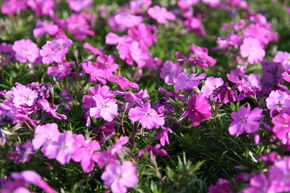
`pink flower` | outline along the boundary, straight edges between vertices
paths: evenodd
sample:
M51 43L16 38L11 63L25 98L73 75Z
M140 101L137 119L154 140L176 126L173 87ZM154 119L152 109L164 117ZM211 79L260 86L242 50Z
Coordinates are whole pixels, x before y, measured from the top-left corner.
M164 62L162 69L161 67L160 77L163 78L166 84L170 84L174 83L174 82L178 76L182 71L181 66L178 64L176 64L171 61L168 61Z
M290 190L290 181L289 177L290 173L290 158L289 156L285 156L282 160L278 161L276 161L272 167L269 172L269 180L271 184L270 185L269 192L289 192Z
M31 63L35 62L35 61L39 56L39 49L37 45L30 40L28 39L21 39L23 40L19 40L15 41L12 47L15 52L15 56L18 61L23 63L27 62L31 62Z
M133 38L133 39L138 40L141 45L146 47L151 46L157 41L157 30L156 26L152 25L147 25L143 23L142 23L137 26L133 27L128 30L128 35Z
M149 145L146 145L146 147L140 151L139 150L138 157L141 157L144 153L149 152L150 156L151 160L152 159L154 155L166 156L170 156L169 155L166 150L160 148L163 147L159 144L156 144L154 147Z
M129 114L129 119L130 119L134 122L138 121L139 122L140 122L143 128L151 129L153 128L157 128L164 125L164 118L153 109L151 107L150 102L146 102L142 107L139 107L131 108L128 114Z
M67 30L71 33L73 34L76 39L81 39L81 40L85 39L87 35L91 36L95 35L94 31L92 31L90 26L89 23L89 19L91 18L87 18L86 15L80 14L73 14L68 18L66 20L67 26Z
M248 133L252 133L256 132L259 128L260 123L259 122L259 121L262 117L262 110L259 108L254 108L252 112L249 103L247 107L241 107L237 112L233 112L231 115L231 116L233 120L229 128L229 132L231 135L235 135L238 136L245 132Z
M93 98L95 102L95 107L91 108L90 109L90 116L93 117L98 118L102 117L102 118L107 121L111 121L115 118L114 117L118 115L118 105L115 103L118 102L114 99L107 98L103 98L101 95L97 94L98 95L94 95Z
M272 121L274 125L273 131L278 139L282 140L282 143L285 144L290 144L290 140L289 136L290 132L290 124L289 119L290 121L290 115L287 113L280 113L280 114L274 117Z
M16 14L23 10L25 10L27 8L26 5L26 0L6 0L8 1L3 1L1 6L1 10L3 14Z
M197 86L198 86L200 80L205 78L206 76L206 74L204 73L198 76L195 76L198 74L192 74L188 76L184 73L181 73L175 80L176 85L174 86L174 90L176 93L180 90L188 89L192 89Z
M38 92L35 91L30 88L20 84L17 84L15 88L14 86L11 90L13 94L13 100L12 100L15 107L19 108L24 107L30 107L34 105L38 96Z
M80 162L83 170L84 172L88 173L92 171L93 171L95 164L92 158L95 152L100 149L100 146L98 142L89 138L90 139L85 139L83 135L79 134L80 135L75 135L75 138L77 146L76 150L72 155L72 159L77 162Z
M38 37L44 35L46 33L47 33L52 36L55 36L59 31L60 30L58 26L51 22L45 21L38 21L35 28L34 27L33 33L34 37Z
M125 12L121 12L121 13L116 14L114 17L115 22L123 28L130 28L138 25L142 23L143 22L143 18L140 16L135 16L129 13Z
M55 105L54 104L52 108L51 109L49 102L45 99L40 99L38 102L46 112L50 113L52 116L60 120L64 119L65 120L67 119L66 115L57 113L56 111L58 107Z
M121 165L120 161L116 160L115 160L108 165L105 170L101 177L104 182L106 186L110 187L113 193L125 193L127 192L127 188L133 188L138 182L137 172L136 169L130 161L124 161Z
M36 16L49 15L47 16L54 15L53 7L54 9L55 5L55 4L54 0L27 0L27 5L35 12Z
M222 78L208 77L204 83L204 84L201 90L201 93L208 98L210 97L215 89L223 85L224 82Z
M216 60L210 56L209 57L207 48L202 47L194 45L192 45L188 47L191 51L191 54L189 59L187 60L193 65L198 65L203 68L207 68L209 66L214 66L216 64Z
M274 91L271 91L270 95L269 96L266 100L266 105L269 110L271 110L271 115L273 111L276 110L280 112L286 110L286 109L290 109L290 101L289 94L285 92L278 90Z
M290 53L288 52L283 52L279 51L275 56L273 61L276 62L277 62L281 63L285 71L286 71L290 70Z
M118 83L119 87L124 90L130 90L128 89L133 88L135 90L139 90L139 85L135 83L130 81L126 78L122 76L118 75L120 76L111 76L109 79L109 81L116 83Z
M63 62L59 63L53 66L48 67L47 72L47 74L51 76L56 77L57 77L59 81L60 80L70 75L71 73L71 69L74 63L75 62Z
M167 11L167 9L162 7L162 9L160 6L156 5L155 6L148 9L148 15L152 18L156 20L157 20L158 23L164 24L168 21L166 20L174 20L176 19L175 15L171 12Z
M185 10L189 10L191 8L193 8L191 7L199 2L199 0L178 0L177 4L179 8Z
M42 56L42 62L46 64L50 64L54 62L61 62L65 60L65 56L69 49L69 45L70 47L72 45L72 41L70 39L64 38L60 38L51 41L47 41L40 51L40 55Z
M34 139L32 141L33 146L35 150L42 148L41 149L43 154L49 158L50 159L51 159L55 158L56 152L53 144L58 141L58 139L60 135L60 133L58 129L58 125L54 123L47 123L49 124L41 125L37 126L35 129Z
M250 38L245 38L241 47L240 48L240 52L242 57L247 58L247 59L250 64L254 64L259 62L262 61L265 55L265 50L264 52L263 46L259 40L254 38L248 37Z
M145 9L145 10L149 8L152 3L152 1L150 0L131 0L130 3L130 9L134 12L140 12Z
M83 10L91 7L93 2L93 0L67 0L68 3L70 8L71 8L71 10L78 12L82 11Z
M277 39L277 34L274 32L273 32L271 28L269 30L269 26L267 29L264 25L260 24L251 24L250 26L246 27L245 31L244 29L244 34L246 37L250 37L255 38L265 45L266 44L267 44L271 41L273 41Z
M211 116L211 106L208 102L206 97L205 97L201 94L197 94L195 93L190 100L186 109L188 115L194 126L199 126L202 121L209 120Z
M208 190L209 193L232 193L232 191L230 185L230 181L220 178L219 178L216 184L215 185L211 185Z
M201 0L206 4L207 4L212 7L216 7L217 6L220 4L220 0Z
M125 136L124 136L119 139L117 141L110 150L112 155L120 154L123 149L124 149L123 145L127 144L129 140L129 137Z

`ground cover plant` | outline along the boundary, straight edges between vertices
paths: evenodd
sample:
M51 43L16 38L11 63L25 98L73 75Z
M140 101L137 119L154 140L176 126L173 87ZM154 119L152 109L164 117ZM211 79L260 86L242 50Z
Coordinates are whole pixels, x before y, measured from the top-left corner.
M267 193L290 192L290 93L288 88L290 79L290 6L287 0L87 0L1 0L0 26L0 193L46 192L51 193L97 192L116 193L137 192L142 193L193 192L228 193L235 192L250 193L263 192Z

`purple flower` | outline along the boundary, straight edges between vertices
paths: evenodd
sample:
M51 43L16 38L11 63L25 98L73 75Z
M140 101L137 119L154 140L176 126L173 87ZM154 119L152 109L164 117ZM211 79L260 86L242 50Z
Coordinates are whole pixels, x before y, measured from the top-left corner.
M30 40L28 39L21 39L23 40L19 40L15 41L12 47L15 52L15 56L18 61L23 63L27 62L31 62L32 63L36 61L36 60L39 56L39 49L37 45Z
M233 112L231 115L231 116L233 120L229 128L229 132L231 135L235 135L238 136L245 132L248 133L253 133L257 131L259 127L260 124L259 121L262 117L262 110L259 108L254 108L252 112L249 103L247 107L241 107L237 112Z
M65 120L67 119L66 115L57 113L56 111L58 107L55 105L54 104L52 108L51 109L49 102L45 99L40 99L38 102L46 112L51 114L54 117L60 120L64 119Z
M98 142L89 138L90 139L85 139L85 137L81 134L77 135L75 135L76 144L77 144L76 150L72 155L72 159L77 162L80 162L83 170L84 172L88 173L93 171L95 164L92 158L95 152L100 149L100 146Z
M125 193L127 192L127 188L133 188L138 182L137 172L136 169L130 161L124 161L121 165L120 161L116 160L115 160L108 165L105 170L101 177L104 182L106 186L110 187L113 193Z
M269 193L272 191L269 191L269 182L266 176L262 173L260 173L251 178L250 182L250 186L243 190L242 193Z
M32 143L31 141L27 141L26 143L20 145L17 143L15 143L15 148L16 152L10 152L8 156L11 160L13 160L15 164L29 162L31 158L31 157L35 152L33 148Z
M70 39L64 38L60 38L51 41L47 41L40 51L40 55L42 56L42 62L46 64L50 64L54 62L61 62L65 60L65 56L68 51L69 47L70 46L72 45L72 41Z
M118 115L118 105L115 103L118 102L114 99L107 98L103 98L101 95L97 94L98 95L94 95L93 98L95 102L95 107L90 108L90 116L96 118L100 118L101 116L104 120L108 121L112 121L114 118L114 117Z
M146 47L151 46L157 41L157 30L156 26L152 25L147 25L143 23L142 23L138 25L129 29L128 31L128 35L134 39L140 41L138 42L142 44L141 45Z
M23 10L25 10L27 8L26 5L26 0L8 0L3 2L2 1L1 10L3 14L16 14Z
M250 38L245 38L241 47L240 48L240 52L242 57L247 58L247 60L250 64L254 64L262 61L265 55L265 50L264 52L263 46L259 40L254 38L248 37Z
M70 8L71 8L71 10L78 12L82 11L83 10L91 7L93 2L93 0L67 0L68 3Z
M195 76L198 74L192 74L188 76L184 73L181 73L176 79L175 81L176 85L174 86L174 90L176 93L180 90L187 89L192 89L197 86L198 86L200 80L205 78L206 76L206 74L204 73L198 76Z
M230 186L230 182L227 180L220 178L219 178L216 184L217 185L211 185L208 190L209 193L232 193L231 187Z
M157 5L155 5L155 6L148 9L148 14L151 18L155 19L158 23L164 24L168 21L166 20L174 20L176 19L175 15L171 12L167 11L167 9L159 6Z
M114 16L114 21L115 19L116 24L121 26L121 28L130 28L138 25L142 23L143 22L143 18L140 16L136 16L126 12L123 12L119 13Z
M118 76L111 76L109 79L109 81L113 82L118 83L119 87L124 90L130 90L128 89L133 88L135 90L139 90L139 85L135 83L130 81L126 78L120 75Z
M123 145L127 144L129 140L130 139L126 136L124 136L119 139L117 141L110 150L112 155L120 154L123 149L124 149Z
M60 80L70 75L71 73L71 69L74 63L75 62L63 62L59 63L53 66L48 67L47 72L47 74L51 76L56 77L57 77L59 81Z
M191 55L189 59L188 60L191 64L196 65L194 64L198 65L203 68L207 68L209 66L214 66L216 64L216 60L210 56L209 57L207 48L199 47L201 46L192 45L190 47L189 45L190 52L191 50Z
M136 123L136 121L140 122L143 128L151 129L153 128L157 128L164 125L164 117L156 112L155 110L151 108L151 106L150 102L146 102L142 107L139 107L131 108L128 114L129 114L129 119Z
M54 0L27 0L27 5L35 12L36 16L48 15L49 16L54 15L53 7L54 9L55 5L55 4Z
M277 34L270 28L269 27L267 28L262 24L251 24L244 30L244 34L246 37L250 37L254 38L258 40L265 45L269 43L269 41L273 41L277 40Z
M145 10L149 8L152 3L152 1L150 0L131 0L130 3L130 7L131 11L136 12L142 12L140 11Z
M160 77L163 78L166 84L170 84L174 83L174 82L178 76L182 71L181 66L178 64L176 64L171 61L168 61L164 62L162 69L161 67Z
M233 102L237 100L237 92L230 87L227 82L213 91L212 98L211 98L213 101L226 103L231 102Z
M191 7L199 2L199 0L178 0L177 4L179 8L185 10L189 10L191 8L193 8Z
M186 107L186 111L188 114L188 115L194 126L196 126L200 125L200 123L206 120L209 120L211 116L211 105L208 103L207 98L200 94L195 93L192 97L188 103L188 106Z
M166 156L170 156L169 155L166 150L160 148L163 147L159 144L156 144L154 147L149 145L146 145L146 147L140 151L139 150L138 157L141 157L144 153L149 152L150 156L151 160L152 159L154 155Z
M266 105L267 107L271 112L272 115L275 110L277 110L278 112L285 111L286 109L290 109L290 101L289 94L285 92L278 90L275 91L272 91L269 96L266 100Z

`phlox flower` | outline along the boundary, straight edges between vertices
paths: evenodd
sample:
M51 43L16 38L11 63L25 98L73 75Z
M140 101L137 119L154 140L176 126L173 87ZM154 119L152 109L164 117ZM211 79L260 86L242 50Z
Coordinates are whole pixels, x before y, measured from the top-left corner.
M21 11L25 10L27 8L26 4L26 0L6 0L8 1L3 1L1 6L1 10L2 14L16 14L20 12Z
M223 85L224 82L222 78L208 77L205 81L203 86L201 90L201 93L208 98L211 96L214 90L222 85Z
M157 5L155 5L155 6L148 9L148 14L151 18L155 19L158 23L164 24L168 21L166 20L174 20L176 19L175 15L171 12L170 12L165 8L161 7Z
M273 60L275 62L281 63L285 71L286 71L290 70L290 53L288 52L284 52L278 51Z
M160 148L163 147L159 144L156 144L154 147L149 145L145 145L147 146L143 149L139 151L138 156L139 157L141 157L144 153L148 152L150 154L150 158L153 158L154 155L166 156L170 156L169 155L166 150Z
M19 164L17 163L22 163L29 162L31 158L31 157L35 152L33 148L32 143L31 141L28 141L23 144L19 145L16 141L15 146L15 152L10 152L8 155L9 158L15 162L13 163Z
M290 131L290 115L287 113L280 113L274 117L272 121L274 125L273 132L274 132L276 137L281 140L283 144L290 144L290 137L289 139Z
M271 191L269 189L270 183L266 176L262 173L260 173L251 178L250 182L250 186L243 190L242 193L271 193Z
M60 39L55 39L51 41L47 41L40 51L40 55L42 56L42 62L46 64L50 64L54 62L61 62L65 60L65 56L68 51L69 47L70 46L72 45L72 41L70 39L64 38L58 38Z
M71 69L74 63L75 62L63 62L59 63L53 66L48 67L47 72L47 74L51 76L56 77L60 80L70 75L71 73Z
M117 24L121 26L121 28L130 28L138 25L142 23L143 22L143 18L140 16L136 16L126 12L122 12L117 14L114 16L114 19L116 23Z
M289 156L285 156L282 160L277 161L273 164L275 165L271 167L269 173L269 180L271 184L269 190L271 190L271 192L289 192L290 190L290 181L289 177L290 173L290 158Z
M233 112L231 115L231 116L233 120L229 128L229 132L231 135L235 135L238 136L245 132L248 133L252 133L256 132L259 128L260 123L259 122L259 121L262 117L262 110L259 108L254 108L251 112L251 108L249 104L248 105L247 107L241 107L237 112Z
M98 165L101 170L104 166L105 166L114 161L117 159L115 155L112 154L110 150L106 150L101 152L96 152L93 156L92 158Z
M163 78L166 84L170 84L174 83L174 82L178 76L182 71L182 69L180 65L178 64L176 64L171 61L166 61L165 63L164 61L162 68L161 67L160 77Z
M240 48L240 52L242 57L247 58L247 60L250 64L254 64L262 61L265 55L265 51L263 48L263 46L259 40L251 37L244 39L243 43Z
M214 7L218 6L220 4L220 0L202 0L202 2L205 2L203 3L210 5L208 6Z
M49 124L41 125L37 126L35 129L34 139L32 140L32 144L35 150L37 150L41 148L42 153L47 157L50 159L51 159L55 158L56 152L55 153L54 143L57 142L60 135L60 133L58 129L58 125L54 123L47 123Z
M271 91L270 95L269 96L266 100L266 105L267 107L271 112L272 115L275 110L279 112L284 111L287 109L290 109L290 98L288 93L278 90L274 90L276 91Z
M91 7L93 2L93 0L67 0L68 3L70 8L71 8L71 10L78 12L82 11L83 10Z
M169 128L162 128L162 129L157 132L156 131L155 137L159 139L160 139L160 144L163 146L167 144L170 144L169 140L168 133L172 133L172 130Z
M271 41L273 41L277 39L277 34L270 29L265 27L264 25L260 24L252 24L248 26L247 26L244 31L244 35L247 37L250 37L255 38L265 45L269 43Z
M232 102L236 101L238 99L237 92L229 86L227 82L225 82L225 83L214 90L212 95L211 100L215 101L216 102L221 102L225 103Z
M164 125L164 117L156 112L155 110L151 108L151 106L150 102L146 102L142 107L139 107L131 108L128 114L129 114L129 119L133 121L134 122L138 121L143 126L141 127L149 129L156 128L157 128Z
M189 101L187 106L186 109L188 116L192 122L194 126L196 126L200 125L200 123L206 120L209 120L211 116L211 106L208 102L207 98L201 94L199 94L195 93Z
M17 84L15 88L14 86L11 90L13 94L13 98L12 101L15 107L19 108L26 107L30 107L34 105L38 97L38 92L26 86L19 84Z
M188 60L191 64L196 65L198 65L203 68L207 68L209 66L214 66L216 64L216 60L210 56L208 54L208 49L206 48L194 45L190 45L189 48L191 52L190 58Z
M184 73L181 73L175 80L176 85L174 86L174 90L176 93L180 90L188 89L192 89L197 86L198 86L200 80L205 78L206 76L205 72L198 76L195 76L198 74L192 74L188 76Z
M0 43L0 65L7 65L10 61L15 60L15 52L12 47L12 45L4 42ZM7 56L4 59L3 54Z
M23 63L27 62L31 62L32 63L36 61L36 60L39 56L39 49L37 45L35 43L28 39L21 39L23 40L19 40L15 41L12 47L12 48L15 52L15 56L18 61Z
M232 193L233 191L231 190L230 181L229 181L225 179L219 178L216 184L215 185L211 185L208 190L209 193Z
M64 119L65 120L67 119L66 115L57 113L56 111L58 107L55 105L52 106L54 107L50 107L50 106L49 102L45 99L40 99L38 102L41 106L46 112L51 114L54 117L60 120Z
M123 145L127 144L129 140L130 139L126 136L124 136L119 139L117 141L112 147L111 149L110 147L111 154L113 155L121 153L121 152L124 148Z
M157 40L157 30L156 26L152 25L147 25L143 23L142 23L138 25L129 29L128 31L128 35L134 39L139 41L140 42L142 46L152 46Z
M76 144L77 144L76 150L72 155L72 159L77 162L81 162L81 166L84 172L88 173L92 171L93 171L95 164L92 158L95 152L99 150L100 148L100 146L98 142L89 138L90 139L85 139L85 137L81 134L77 135L75 135Z
M102 174L101 178L106 186L110 187L113 193L125 193L127 192L127 188L133 188L138 182L137 172L136 169L132 163L133 162L127 161L122 162L124 163L120 163L120 161L116 160L112 162L106 167L106 168L104 173Z
M104 99L101 95L97 94L98 95L94 95L93 98L95 102L95 106L91 108L90 109L90 116L95 118L99 118L102 117L102 118L107 121L111 121L115 118L114 117L118 115L118 106L115 99L105 98Z
M199 2L199 0L178 0L177 4L179 8L185 10L189 10L191 7Z
M52 36L55 36L59 31L60 30L58 26L51 22L45 21L38 21L35 28L34 27L33 33L34 37L38 37L43 35L47 33Z
M53 0L27 0L27 5L35 12L36 16L48 15L49 16L54 15L54 13L53 9L55 6L55 1Z
M128 89L133 88L135 90L139 90L139 85L135 83L130 81L126 78L120 75L118 76L113 76L109 77L109 81L113 82L118 84L121 89L126 90L130 90Z

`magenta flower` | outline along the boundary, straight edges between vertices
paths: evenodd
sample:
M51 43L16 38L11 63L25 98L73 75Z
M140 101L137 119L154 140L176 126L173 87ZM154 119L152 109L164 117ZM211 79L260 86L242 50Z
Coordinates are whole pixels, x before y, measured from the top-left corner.
M242 193L269 193L269 185L270 185L268 180L266 176L262 173L261 173L251 178L250 182L250 186L243 190Z
M117 141L112 147L110 150L112 155L120 154L123 149L126 149L122 146L128 143L129 139L127 136L124 136L119 139Z
M258 40L265 45L269 43L270 41L274 41L278 38L276 33L270 28L269 27L265 27L265 25L261 24L251 24L244 30L244 34L246 37L250 37L254 38Z
M207 48L202 47L194 45L190 45L189 48L191 52L190 54L190 58L187 60L193 65L198 65L203 68L207 68L209 66L214 66L216 64L216 60L210 56L209 57Z
M71 73L71 69L74 64L74 62L63 62L59 63L53 66L48 67L47 72L47 74L51 76L56 77L57 77L59 81L60 80L70 75Z
M265 51L263 48L263 46L260 41L254 38L248 37L250 38L245 38L241 47L240 48L240 52L242 57L247 58L247 60L250 64L254 64L262 61L265 55Z
M164 62L162 69L161 67L160 77L163 78L166 84L170 84L174 83L174 82L178 76L182 71L181 66L178 64L176 64L171 61L168 61Z
M272 121L274 125L273 132L274 132L276 137L281 140L283 144L290 144L290 124L289 119L290 121L290 115L287 113L280 113L280 114L275 116Z
M167 144L170 144L169 140L168 133L172 133L172 130L169 128L162 128L162 129L157 132L156 131L155 137L159 139L160 139L160 144L163 146Z
M278 90L274 91L272 91L269 96L266 100L266 105L267 107L271 112L272 115L275 109L276 110L279 112L283 111L287 109L290 109L290 101L289 94L285 92Z
M93 2L93 0L67 0L68 3L70 8L71 8L71 10L78 12L82 11L83 10L91 7Z
M219 5L221 0L201 0L206 4L207 4L212 7L215 7Z
M176 93L180 90L187 89L192 89L197 86L198 86L200 80L205 78L206 76L206 74L204 73L198 76L195 76L198 74L192 74L188 76L184 73L181 73L176 79L175 81L176 85L174 86L174 90Z
M118 84L121 89L126 90L130 90L128 89L133 88L135 90L139 90L139 85L135 83L130 81L126 78L122 76L118 75L120 76L111 76L109 79L109 81L113 82Z
M19 40L15 41L12 47L15 52L15 56L18 61L23 63L27 62L31 62L32 63L36 61L36 60L39 56L39 49L37 45L30 40L28 39L21 39L23 40Z
M144 128L150 129L155 128L159 128L159 127L164 125L164 117L156 112L155 110L151 108L151 106L150 102L146 102L142 107L139 107L131 108L128 114L129 114L129 119L133 121L134 122L138 121L142 126Z
M70 39L64 38L60 38L51 41L47 41L40 51L40 55L42 56L42 62L46 64L50 64L54 62L61 62L65 60L65 56L68 51L69 47L70 46L72 45L72 41Z
M147 146L143 149L139 151L138 156L139 157L141 157L144 153L148 152L150 154L150 158L152 159L154 155L166 156L170 156L169 155L166 150L160 148L163 147L159 144L156 144L154 147L149 145L145 145Z
M84 172L88 173L93 171L95 164L92 158L95 152L99 150L100 148L100 146L98 142L89 138L90 139L85 139L85 137L83 135L79 134L80 135L75 135L76 144L77 144L76 150L72 155L72 159L77 162L81 162L81 166Z
M199 2L199 0L178 0L177 4L179 8L185 10L189 10L191 8L193 8L191 7Z
M93 98L95 102L95 107L90 108L90 116L96 118L100 118L101 116L104 120L108 121L112 121L114 118L114 117L118 115L118 106L115 99L105 98L104 99L101 95L97 94L98 95L94 95Z
M55 36L59 31L60 30L58 26L51 22L45 21L38 21L35 28L34 27L33 33L34 37L38 37L43 35L47 33L52 36Z
M146 10L151 6L152 2L151 0L131 0L130 3L130 9L134 12L141 12L142 10Z
M166 20L174 20L176 19L175 15L171 12L167 11L167 9L159 6L157 5L155 5L155 6L148 9L148 14L151 18L155 19L158 23L164 24L168 21Z
M31 141L28 141L23 144L19 145L16 141L15 146L15 152L10 152L8 155L9 159L13 160L15 164L23 163L28 162L30 161L31 157L35 152L32 145Z
M38 96L38 92L30 88L20 84L17 84L15 88L14 86L11 90L13 94L13 100L12 100L15 107L19 108L24 107L30 107L34 105Z
M133 188L138 182L137 172L136 169L130 161L124 161L121 165L120 161L116 160L115 160L108 165L105 170L101 177L104 182L106 186L110 187L113 193L125 193L127 192L127 188Z
M206 97L205 97L201 94L197 94L195 93L190 100L186 109L188 115L194 126L196 126L200 125L200 123L206 120L209 120L211 116L211 106L208 102Z
M152 25L147 25L143 23L142 23L137 26L133 27L128 30L128 35L134 39L139 41L139 44L140 42L142 46L147 46L145 47L152 46L157 40L157 30L156 26Z
M216 184L215 185L211 185L208 190L209 193L232 193L232 191L230 185L230 181L220 178L219 178Z
M241 107L237 112L233 112L231 115L231 116L233 120L229 128L229 132L231 135L235 135L238 136L245 132L248 133L252 133L256 132L259 128L260 123L259 122L259 121L262 117L262 110L259 108L254 108L252 112L249 103L247 107Z

